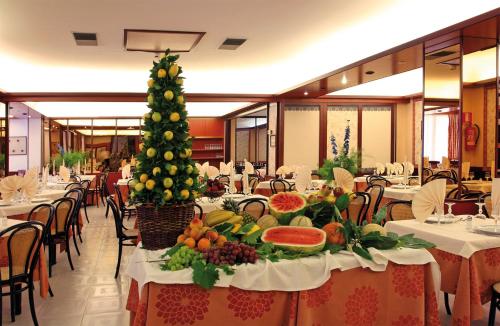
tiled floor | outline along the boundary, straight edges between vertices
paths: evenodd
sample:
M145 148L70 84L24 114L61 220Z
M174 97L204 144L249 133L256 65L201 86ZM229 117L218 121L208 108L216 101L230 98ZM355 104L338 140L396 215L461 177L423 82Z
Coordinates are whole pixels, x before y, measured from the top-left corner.
M58 263L54 266L53 273L50 283L55 296L51 298L41 299L37 292L35 296L37 316L40 326L121 326L129 325L129 313L125 309L129 286L129 278L123 274L128 260L127 256L131 253L133 247L124 247L121 270L118 279L114 279L114 274L117 256L117 241L112 218L104 219L104 208L89 208L88 212L91 222L85 225L83 232L83 244L79 244L82 256L77 256L71 243L72 254L75 270L71 271L65 253L60 253L57 258ZM15 325L32 325L27 296L23 295L23 314L16 317ZM450 325L451 318L445 314L443 296L440 295L440 316L443 325ZM10 324L10 317L8 298L3 299L3 324ZM472 323L472 325L487 325L487 315L484 320ZM500 317L497 313L497 324L500 325ZM133 220L129 220L126 225L133 225ZM485 305L486 311L490 306ZM452 305L453 296L450 296Z

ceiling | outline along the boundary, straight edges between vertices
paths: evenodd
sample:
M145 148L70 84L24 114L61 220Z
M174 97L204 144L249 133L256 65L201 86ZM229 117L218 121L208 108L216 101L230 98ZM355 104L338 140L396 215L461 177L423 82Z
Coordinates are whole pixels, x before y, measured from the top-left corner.
M123 29L177 30L207 32L197 46L190 53L182 53L180 63L184 67L185 89L190 93L279 94L307 81L356 61L498 7L498 1L485 0L467 1L445 0L439 1L401 0L353 1L333 0L276 0L272 1L260 0L249 1L219 0L208 1L196 0L173 1L155 0L88 0L84 1L25 0L23 1L0 1L0 89L9 92L144 92L153 57L152 53L128 52L123 49ZM76 46L71 32L97 32L98 46ZM226 37L249 39L238 49L233 51L217 49Z

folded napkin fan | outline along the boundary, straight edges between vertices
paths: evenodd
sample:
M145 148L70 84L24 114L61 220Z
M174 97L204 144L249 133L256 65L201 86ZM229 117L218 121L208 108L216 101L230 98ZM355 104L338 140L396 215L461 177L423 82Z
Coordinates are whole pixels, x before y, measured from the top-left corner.
M29 176L25 176L23 179L22 186L21 188L26 197L30 199L34 197L37 193L38 189L38 179L37 177Z
M219 169L218 169L214 166L209 166L206 168L206 172L208 176L208 177L212 179L216 177L220 174Z
M255 173L253 165L249 162L245 160L245 171L249 174L253 174Z
M491 196L492 214L496 216L500 214L500 178L496 178L492 179L492 189Z
M470 170L470 161L466 162L462 162L462 169L461 167L462 178L468 178Z
M5 178L0 181L0 192L3 200L5 201L9 201L13 199L16 194L16 192L22 188L23 184L23 177L22 177L15 175L13 176L9 176Z
M311 175L311 170L309 167L305 166L299 166L296 171L297 175L295 181L295 187L298 192L302 193L306 191L308 185L311 184L312 180Z
M61 177L64 182L69 182L70 178L70 173L69 169L64 166L60 166L59 172L59 176Z
M418 221L423 222L433 213L436 208L444 210L444 204L446 192L446 179L437 179L427 183L417 192L413 198L412 203L412 210L413 214Z
M288 166L284 165L282 166L281 166L277 169L275 173L278 175L285 175L291 173L291 169Z
M397 175L402 175L404 170L404 168L402 164L398 162L394 162L393 165L394 169L394 173Z
M382 175L385 171L386 168L384 164L379 162L377 162L376 165L376 170L378 175Z
M333 171L335 182L338 188L339 187L343 188L344 192L352 192L354 188L354 178L350 172L343 168L338 167L334 168L333 167Z
M126 179L130 178L131 174L131 166L132 165L129 164L125 165L122 169L122 179Z
M389 176L394 172L394 168L393 164L389 163L386 163L386 170L387 176Z

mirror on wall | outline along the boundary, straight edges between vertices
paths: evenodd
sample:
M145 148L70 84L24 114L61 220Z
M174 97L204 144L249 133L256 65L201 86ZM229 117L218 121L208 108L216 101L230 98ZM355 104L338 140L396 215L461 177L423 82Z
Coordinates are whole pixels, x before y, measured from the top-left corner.
M450 177L449 183L457 183L461 177L460 166L461 157L459 133L458 131L461 120L460 94L461 76L461 48L459 43L453 45L439 46L434 45L430 48L426 48L426 53L424 59L424 94L422 132L423 139L422 166L424 170L424 183L429 175L438 173Z
M267 107L235 119L236 120L235 137L235 159L237 170L240 170L246 160L252 163L256 169L266 169L268 150L268 138L267 134L268 126L268 116Z

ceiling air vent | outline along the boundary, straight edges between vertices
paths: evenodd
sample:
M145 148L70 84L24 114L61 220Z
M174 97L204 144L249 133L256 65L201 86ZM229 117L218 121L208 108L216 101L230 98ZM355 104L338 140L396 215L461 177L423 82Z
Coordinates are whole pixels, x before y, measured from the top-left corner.
M73 34L76 44L80 46L97 46L97 38L96 33L87 33L73 32Z
M455 53L454 51L450 51L444 50L442 51L433 53L426 56L426 60L433 60L439 58L445 57L451 55Z
M228 38L220 45L219 49L230 50L235 50L240 46L246 41L246 39Z

